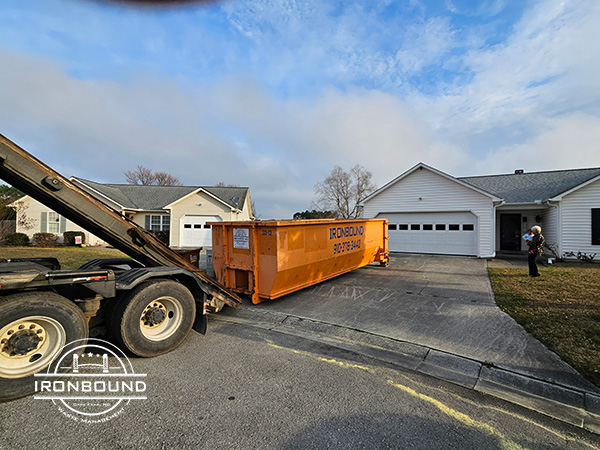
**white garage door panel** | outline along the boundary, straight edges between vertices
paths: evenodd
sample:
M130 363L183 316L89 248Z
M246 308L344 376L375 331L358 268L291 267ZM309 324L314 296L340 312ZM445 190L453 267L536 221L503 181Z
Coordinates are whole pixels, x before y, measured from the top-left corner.
M210 226L205 223L220 221L223 220L217 216L184 216L181 220L181 247L212 247L212 230Z
M377 217L387 217L391 226L389 232L389 250L393 252L403 252L464 255L477 255L477 241L478 237L476 217L472 213L466 212L439 212L437 213L405 213L381 214Z

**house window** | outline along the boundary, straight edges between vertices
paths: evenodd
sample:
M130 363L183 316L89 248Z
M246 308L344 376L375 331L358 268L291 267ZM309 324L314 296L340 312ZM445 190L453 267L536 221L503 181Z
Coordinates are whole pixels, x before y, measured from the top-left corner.
M170 231L170 215L149 215L147 221L147 229L152 232L166 231Z
M592 232L592 245L600 245L600 208L594 208L591 210L592 214L591 224Z
M49 233L53 233L58 234L60 231L60 216L57 212L50 211L49 213L48 211L47 222L47 230L45 230Z

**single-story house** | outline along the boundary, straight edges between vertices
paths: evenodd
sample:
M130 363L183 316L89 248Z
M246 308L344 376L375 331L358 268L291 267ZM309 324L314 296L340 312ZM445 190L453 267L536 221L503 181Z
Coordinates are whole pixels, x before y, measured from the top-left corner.
M423 163L419 163L368 196L361 204L364 218L386 217L389 221L389 251L441 254L470 255L485 258L495 256L497 252L525 252L527 248L522 236L531 226L540 225L547 243L561 256L568 252L600 253L600 168L531 172L516 170L513 174L467 177L454 177Z
M253 220L249 187L199 186L154 186L123 184L103 184L79 178L71 177L71 181L104 203L146 229L155 232L168 232L170 246L175 248L212 247L212 231L207 222L218 221ZM65 231L83 231L86 235L86 242L92 245L104 244L101 240L28 195L13 203L20 203L21 207L16 207L17 215L26 215L29 227L22 227L23 220L17 219L17 232L28 234L31 238L35 233L42 232L56 233L60 239Z

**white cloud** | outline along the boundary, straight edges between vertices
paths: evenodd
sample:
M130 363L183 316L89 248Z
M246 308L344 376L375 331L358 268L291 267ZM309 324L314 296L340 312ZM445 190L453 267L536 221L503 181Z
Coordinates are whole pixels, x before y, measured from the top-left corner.
M524 157L530 161L526 171L593 165L600 166L600 153L596 151L600 126L600 26L600 4L591 0L566 3L550 0L533 4L505 43L470 52L462 62L472 70L472 78L438 97L414 93L406 98L376 89L359 88L345 82L342 90L318 82L312 96L277 95L263 86L270 86L269 80L285 77L288 72L305 83L317 63L327 60L329 73L376 79L378 87L401 82L406 73L414 74L431 64L444 64L446 55L458 44L450 21L433 17L411 21L412 26L402 29L400 21L390 21L391 29L384 29L376 14L358 4L340 11L340 17L326 17L326 5L308 2L246 2L247 14L231 11L229 19L241 21L237 26L260 44L254 49L256 62L266 74L260 81L253 71L244 78L233 74L212 84L188 81L185 87L168 79L158 79L141 71L122 83L76 79L68 75L68 69L48 60L23 57L7 52L0 53L5 70L0 71L0 119L4 125L2 132L63 173L106 182L123 182L122 172L140 164L172 173L188 184L209 184L221 181L249 186L263 218L290 217L293 212L309 208L314 185L337 164L348 168L359 162L372 171L379 186L421 161L454 175L511 172ZM284 43L282 52L272 39L280 36ZM309 18L317 22L306 29L302 21ZM280 30L302 30L305 34L289 34ZM382 40L387 46L379 51Z
M537 155L531 162L529 170L555 169L577 166L600 165L600 152L593 150L596 134L593 124L600 124L600 26L600 3L594 0L581 0L570 2L549 0L535 2L515 25L507 41L494 46L471 51L463 61L472 71L472 81L456 87L441 97L428 97L415 92L406 100L431 127L432 140L457 144L468 153L472 163L458 168L458 174L499 173L506 170L511 172L524 155L533 152ZM587 158L574 164L573 158L579 160L578 154L572 155L576 145Z
M262 217L290 217L292 213L310 207L314 183L321 180L336 163L348 168L359 163L372 170L378 183L382 184L421 160L446 170L454 168L467 157L458 147L431 141L427 127L402 101L389 94L359 89L344 93L332 89L316 100L276 100L250 80L233 79L218 86L212 86L213 95L201 94L211 90L210 85L187 92L165 81L139 76L125 85L108 82L91 82L70 78L58 67L50 63L3 52L0 56L10 69L0 72L0 94L5 101L0 105L0 119L5 125L3 133L67 176L74 175L105 182L124 182L122 172L141 164L156 170L166 170L188 184L210 184L220 181L250 186Z
M583 0L572 2L551 0L537 3L521 19L507 42L493 47L471 52L465 62L473 72L473 81L467 85L459 87L449 94L437 99L426 99L417 94L413 98L422 115L428 114L434 127L448 135L463 133L479 133L502 127L533 125L542 117L550 117L571 110L593 107L598 113L600 97L600 79L597 75L600 69L600 29L597 25L600 18L600 4L594 0Z
M600 154L598 150L600 141L600 118L580 113L574 113L567 116L545 120L541 123L537 134L532 139L495 149L489 153L484 161L475 163L468 172L463 168L461 175L469 174L510 173L516 169L524 169L528 171L553 170L576 168L600 167Z

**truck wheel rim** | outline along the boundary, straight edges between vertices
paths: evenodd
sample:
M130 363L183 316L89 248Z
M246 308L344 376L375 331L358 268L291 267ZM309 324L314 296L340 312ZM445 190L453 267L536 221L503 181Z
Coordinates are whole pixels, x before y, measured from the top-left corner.
M22 378L38 372L48 366L59 353L66 343L66 331L58 321L46 316L29 316L12 322L0 329L0 376L6 378Z
M162 341L173 335L179 328L182 322L183 314L183 308L180 302L174 298L169 296L165 296L154 300L146 306L140 317L140 326L141 332L146 339L153 341Z

